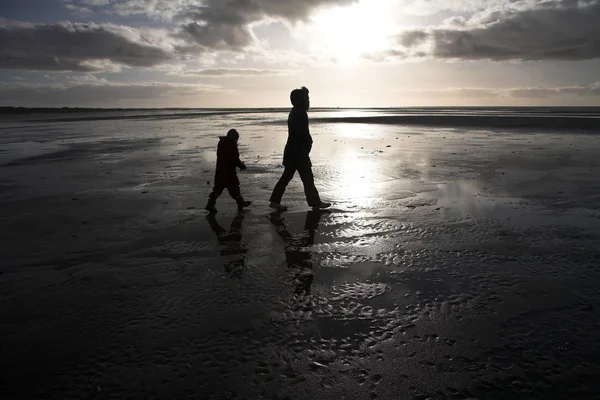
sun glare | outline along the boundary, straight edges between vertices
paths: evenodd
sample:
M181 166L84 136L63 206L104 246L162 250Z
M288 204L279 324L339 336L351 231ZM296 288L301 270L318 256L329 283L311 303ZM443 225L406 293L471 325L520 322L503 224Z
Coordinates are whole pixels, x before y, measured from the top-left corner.
M363 54L376 51L385 48L390 36L394 33L394 26L391 13L391 7L393 0L363 0L352 6L336 8L325 10L313 17L313 35L314 44L327 52L332 57L346 61L358 59Z
M375 195L374 185L378 177L378 173L372 160L355 156L351 158L351 161L342 162L338 184L337 196L341 199L348 201L363 207L369 206L372 202Z

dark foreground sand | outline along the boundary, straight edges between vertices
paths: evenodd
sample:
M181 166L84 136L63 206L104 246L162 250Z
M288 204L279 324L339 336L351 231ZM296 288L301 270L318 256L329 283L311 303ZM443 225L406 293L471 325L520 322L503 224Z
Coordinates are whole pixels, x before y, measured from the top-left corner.
M234 124L230 116L199 119L26 122L6 122L1 126L0 177L0 399L408 399L445 398L515 399L519 398L568 399L599 398L600 316L600 141L594 134L516 132L347 124L314 124L315 147L313 161L322 196L337 203L331 213L308 213L299 182L294 182L285 197L292 211L270 215L266 201L281 171L279 162L286 131L260 115L240 115ZM250 170L240 175L245 195L256 202L249 212L238 215L226 194L219 200L216 220L207 220L202 209L212 181L215 138L233 124L242 134L241 152Z

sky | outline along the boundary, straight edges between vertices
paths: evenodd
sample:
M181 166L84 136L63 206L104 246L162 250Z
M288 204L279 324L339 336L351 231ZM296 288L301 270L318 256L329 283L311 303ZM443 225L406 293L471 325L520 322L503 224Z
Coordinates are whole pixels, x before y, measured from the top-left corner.
M309 87L312 107L489 106L600 106L600 0L157 0L0 0L0 106L94 107L288 107L290 90L303 86Z

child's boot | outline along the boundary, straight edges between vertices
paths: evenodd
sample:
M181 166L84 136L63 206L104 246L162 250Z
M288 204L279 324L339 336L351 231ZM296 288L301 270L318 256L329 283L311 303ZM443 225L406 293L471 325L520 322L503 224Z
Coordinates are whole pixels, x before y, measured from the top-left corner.
M217 209L215 208L216 202L216 198L212 197L214 196L209 196L209 199L207 204L205 208L205 210L209 211L210 214L215 214L217 213Z
M243 209L250 206L252 202L250 201L245 201L241 196L236 199L236 200L238 207L238 211L243 211Z

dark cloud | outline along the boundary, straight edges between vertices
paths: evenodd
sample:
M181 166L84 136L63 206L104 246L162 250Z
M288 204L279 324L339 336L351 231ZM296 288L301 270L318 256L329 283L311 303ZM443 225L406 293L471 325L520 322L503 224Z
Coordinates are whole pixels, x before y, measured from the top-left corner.
M210 22L216 25L227 25L242 24L259 20L265 17L274 17L286 19L292 21L305 20L316 8L331 6L342 6L355 3L360 0L309 0L297 1L275 0L97 0L64 0L69 4L78 7L92 7L96 9L108 7L118 14L127 15L143 14L168 18L188 18Z
M596 0L539 1L532 9L506 9L485 14L478 14L461 26L454 23L452 28L444 28L417 30L405 32L397 37L397 41L409 54L419 50L440 59L480 60L487 59L496 61L513 60L584 60L600 58L600 1Z
M176 75L189 76L199 76L222 77L245 76L264 76L287 75L293 74L296 71L288 70L255 69L251 68L214 68L210 69L190 70L179 73L175 73Z
M81 61L70 59L62 59L54 57L34 56L18 56L1 54L0 57L0 68L4 69L23 70L60 71L71 71L90 72L100 70L93 65L86 65Z
M421 44L428 39L429 35L426 31L410 31L401 35L398 39L402 46L407 47L412 47Z
M182 38L207 48L227 50L240 50L248 46L253 43L254 38L248 26L244 25L235 25L221 24L190 22L182 26L179 35Z
M207 0L203 1L197 1L193 4L189 5L179 12L179 16L182 17L203 20L218 25L225 25L242 24L256 21L268 17L275 17L293 21L306 20L314 10L321 7L342 6L346 6L358 2L358 0L307 0L295 2L291 1L271 0Z
M346 6L356 3L360 0L303 0L299 1L277 0L94 0L65 0L68 8L76 13L103 12L115 13L122 15L144 15L163 20L169 20L178 21L180 25L175 36L204 48L220 50L240 50L254 43L255 39L250 26L253 23L270 18L275 18L293 22L305 20L317 9L321 7Z
M90 71L104 69L100 66L110 63L134 67L149 67L173 60L173 55L168 49L161 47L156 37L136 30L132 28L112 25L82 24L65 22L50 25L19 23L0 23L0 68L59 71Z
M254 38L248 25L266 18L278 18L294 22L304 20L318 7L351 5L358 0L313 0L293 1L271 0L208 0L187 6L178 11L176 17L187 22L182 25L180 35L185 38L208 48L221 49L240 49L253 43Z

